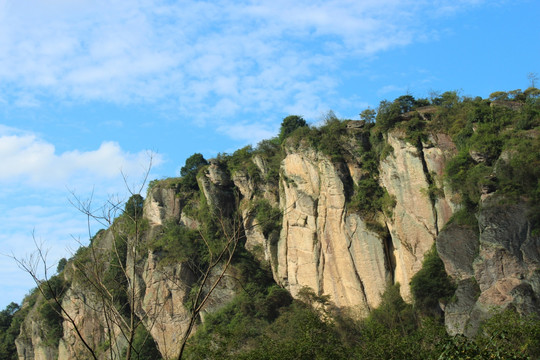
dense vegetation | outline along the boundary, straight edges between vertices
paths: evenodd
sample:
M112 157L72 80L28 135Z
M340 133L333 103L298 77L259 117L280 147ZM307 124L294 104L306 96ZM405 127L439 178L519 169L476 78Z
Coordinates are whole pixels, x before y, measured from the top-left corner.
M523 359L540 357L540 320L535 317L521 317L511 310L496 315L484 324L475 339L448 336L442 323L442 313L439 304L451 301L455 287L446 274L434 247L426 256L423 267L412 279L411 288L414 299L413 305L405 303L399 294L399 285L388 287L381 304L365 320L353 320L355 314L344 314L333 308L328 300L306 289L299 300L293 300L281 289L269 282L265 287L258 283L249 283L233 302L220 311L209 316L202 329L189 341L188 358L281 359L285 358L314 359L364 358L369 359L452 359L464 358ZM299 116L285 118L278 138L265 141L256 148L246 147L231 155L221 154L231 173L245 170L253 180L262 180L262 175L251 159L256 155L266 159L276 173L287 147L309 146L316 149L338 164L353 157L359 159L367 174L355 185L350 184L348 211L357 211L369 221L375 212L393 208L393 200L378 183L378 163L393 151L385 142L385 134L393 129L404 132L408 141L419 149L427 143L431 132L441 132L449 134L458 147L458 155L449 162L446 179L461 197L464 209L456 214L454 221L470 224L485 186L489 185L489 191L504 194L508 200L523 198L534 208L539 204L539 161L540 91L533 89L523 92L495 93L488 99L461 97L455 92L448 92L430 99L416 99L408 94L391 102L382 100L377 112L369 109L361 114L366 123L357 136L357 144L350 145L344 139L350 136L346 122L329 113L320 127L307 126ZM275 211L267 201L259 200L253 205L258 220L273 218ZM268 220L262 228L266 236L277 224ZM443 191L433 186L428 195L435 199Z
M15 340L19 333L21 324L28 311L23 311L18 304L11 302L5 309L0 312L0 359L13 360L18 359L15 344Z
M496 92L487 99L460 96L455 92L448 92L423 100L406 94L392 101L382 100L377 110L367 109L360 114L365 122L352 131L348 126L351 120L340 120L331 111L320 126L309 126L301 116L291 115L284 119L278 136L238 150L231 154L220 154L212 163L230 177L245 175L252 183L255 195L244 204L272 247L281 227L281 214L276 201L260 196L266 189L279 187L281 162L291 148L310 147L336 164L346 188L348 211L360 214L374 230L385 233L378 222L381 215L391 216L395 201L379 183L379 163L394 151L385 140L389 131L400 131L410 143L421 151L433 133L448 133L457 147L457 155L449 161L444 179L460 197L463 207L451 220L476 228L474 213L478 210L482 194L498 192L508 201L525 201L529 203L531 221L537 230L540 225L540 89L530 88L524 91ZM540 357L540 320L535 317L521 317L510 309L494 316L483 325L475 338L451 337L445 332L440 305L451 301L455 288L434 248L426 254L422 268L411 280L412 305L400 298L399 284L388 286L380 305L362 320L359 314L337 310L328 298L304 287L295 301L287 291L275 285L268 265L245 249L241 241L230 265L242 289L232 302L217 312L207 316L205 322L188 343L185 357L195 359L454 359L523 359ZM165 223L154 237L136 245L141 255L150 249L158 258L162 267L184 261L196 274L209 265L212 255L222 249L228 228L220 225L220 214L210 208L200 189L201 174L208 168L209 162L197 152L187 159L178 178L151 182L149 188L164 186L176 189L184 212L199 223L198 229L192 229L172 220ZM23 320L33 306L46 332L44 342L56 347L62 334L62 316L55 299L61 299L68 285L63 275L68 262L64 259L58 266L58 275L50 278L44 293L34 292L27 297L22 308L13 303L0 313L0 359L16 359L14 342ZM136 193L126 204L123 214L115 220L117 235L113 243L115 252L108 255L103 281L112 293L119 310L126 312L128 283L122 271L126 264L128 238L148 227L144 221L136 225L129 219L140 218L144 198ZM148 338L148 332L141 325L135 333L134 344L140 359L157 358L156 347ZM345 163L354 158L364 172L356 184L352 180ZM92 261L88 248L81 248L74 257L79 263ZM430 188L426 190L432 201L443 194L429 178ZM230 201L238 208L239 197L224 184L224 191L231 191ZM233 220L239 215L235 212L227 215Z
M250 293L251 287L223 309L209 316L203 327L190 341L187 355L189 359L364 359L536 359L540 354L540 319L533 317L522 317L510 310L496 315L485 323L476 338L470 339L461 336L453 337L448 336L439 318L426 316L419 312L412 305L405 303L399 294L399 286L390 286L383 296L382 304L363 320L355 320L331 306L327 298L315 295L310 289L304 289L299 300L292 300L285 290L271 286L264 290Z
M277 359L289 358L316 359L364 358L369 359L452 359L464 358L523 359L540 357L540 320L535 317L521 317L511 310L496 315L483 324L476 338L452 337L447 335L442 322L442 313L439 304L451 301L455 288L445 271L434 247L426 256L423 267L412 279L411 286L414 301L412 305L405 303L399 294L399 285L388 287L381 304L365 320L353 320L355 314L344 314L333 308L326 298L318 296L308 289L300 300L291 300L284 291L269 283L265 289L259 284L251 284L228 306L209 317L201 330L191 339L187 354L192 358ZM356 145L343 140L351 135L346 122L329 113L320 127L307 126L296 116L286 118L278 138L265 141L255 149L248 147L235 152L232 156L222 155L232 174L245 168L252 178L262 179L251 158L256 155L268 159L279 172L278 162L285 156L286 147L308 146L316 149L338 164L353 157L359 159L367 174L354 186L350 180L348 211L357 211L369 221L375 212L393 208L393 200L378 183L378 163L393 151L384 140L387 132L393 130L404 132L408 141L421 150L432 132L448 133L457 145L458 153L449 163L445 179L460 196L464 207L452 220L470 225L483 191L498 192L510 201L525 199L532 209L538 209L540 189L540 148L538 128L540 124L540 90L529 89L524 92L495 93L488 99L461 97L455 92L449 92L427 99L416 99L409 94L392 101L382 101L377 112L369 109L361 113L366 125L358 132ZM254 206L257 215L264 213L266 218L271 218L272 208L267 202L259 201ZM427 190L431 199L440 196L442 190L435 187L435 179L430 179L434 187ZM267 236L274 224L270 221L262 229ZM532 222L539 212L531 211Z

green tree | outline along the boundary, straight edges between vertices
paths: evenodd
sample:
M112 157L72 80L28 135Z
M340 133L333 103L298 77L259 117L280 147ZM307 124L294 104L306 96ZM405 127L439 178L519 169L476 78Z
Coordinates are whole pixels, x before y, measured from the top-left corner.
M414 298L416 307L425 314L436 315L440 313L439 301L443 301L449 299L454 293L456 288L446 273L443 262L439 257L435 246L433 246L425 255L421 270L416 273L412 278L410 284L411 292Z
M67 263L67 260L64 258L63 258L59 260L57 267L57 273L59 273L63 271Z
M396 103L399 105L400 113L402 114L413 110L416 105L416 101L414 97L410 95L403 95L394 100L394 103Z
M180 173L182 177L182 184L185 190L189 190L187 189L197 190L198 186L196 176L199 170L203 166L208 165L207 160L199 153L195 153L186 159L185 165L181 168Z
M129 217L138 219L142 218L143 206L144 201L143 197L139 194L133 194L126 203L125 206L125 212Z
M399 119L400 111L400 105L396 102L391 102L386 100L382 100L379 105L376 118L376 123L385 131L389 130L396 124Z
M20 328L20 324L22 317L15 315L20 310L20 306L12 301L4 310L0 311L0 359L18 359L15 344L15 340L19 333Z
M376 111L375 110L368 107L368 108L364 110L360 113L360 117L362 121L363 120L367 123L373 123L375 120L376 115Z
M300 116L294 115L290 115L283 119L280 130L279 137L280 143L289 135L294 131L299 128L308 126L306 121Z

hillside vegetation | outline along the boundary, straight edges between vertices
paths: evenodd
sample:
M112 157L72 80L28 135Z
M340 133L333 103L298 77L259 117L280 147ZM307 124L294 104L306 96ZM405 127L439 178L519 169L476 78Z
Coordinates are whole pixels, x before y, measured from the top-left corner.
M295 149L322 154L333 163L342 181L347 214L356 214L365 221L367 230L386 242L392 236L388 224L395 215L396 199L381 183L381 163L396 151L388 142L389 133L398 134L421 155L433 144L433 134L446 134L455 145L454 155L447 161L443 175L426 172L428 186L423 193L433 205L446 196L443 184L453 193L456 210L446 226L452 224L479 234L478 214L485 198L499 199L503 205L526 204L529 229L527 238L537 239L540 231L540 89L530 88L524 91L496 92L487 99L460 96L455 92L447 92L429 99L416 99L408 94L391 101L382 101L377 110L367 109L360 114L362 121L339 119L330 111L321 126L310 126L298 115L284 118L279 136L208 161L198 152L187 160L179 177L149 182L148 197L161 189L172 190L178 213L156 226L144 211L142 195L134 194L109 229L99 233L70 259L59 264L57 273L28 295L21 306L12 303L0 313L0 359L18 359L14 343L18 335L19 356L24 343L47 349L48 358L56 358L67 335L67 316L59 307L66 296L95 291L93 282L80 270L92 265L96 258L103 259L100 279L116 315L134 322L130 359L152 359L164 355L163 340L153 335L152 313L137 299L141 294L130 293L131 286L146 286L150 257L157 272L175 274L177 282L184 281L182 306L187 315L198 305L197 293L211 292L204 283L204 270L212 267L219 252L232 253L230 264L211 304L212 310L197 316L196 329L187 343L183 357L190 359L540 359L540 300L523 312L523 307L509 305L502 309L493 308L472 334L450 336L445 325L445 308L461 301L458 295L465 279L449 276L435 244L422 255L421 267L406 285L395 281L396 258L388 259L387 284L378 304L367 312L351 307L337 306L331 297L306 286L293 292L277 280L280 237L283 231L285 209L279 195L285 184L297 184L283 172L283 160ZM109 335L109 340L95 343L97 358L111 357L120 342ZM260 231L265 245L251 243L250 233ZM360 176L350 176L350 158L358 163ZM404 299L402 286L410 287L411 298ZM532 270L531 280L540 273L540 267ZM229 248L230 233L238 243ZM227 262L219 259L215 270ZM537 284L530 280L532 292ZM127 356L123 349L117 356ZM477 282L474 276L465 280ZM30 322L37 325L30 331Z

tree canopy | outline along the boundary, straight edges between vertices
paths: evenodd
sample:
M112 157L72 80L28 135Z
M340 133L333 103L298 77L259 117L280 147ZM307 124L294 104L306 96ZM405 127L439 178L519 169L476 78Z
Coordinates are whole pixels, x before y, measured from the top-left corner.
M198 188L196 176L200 168L208 164L207 160L199 153L195 153L186 159L185 165L181 168L180 173L182 177L182 184L184 188L189 189L197 190Z
M306 121L300 116L296 115L291 115L284 118L282 122L279 135L279 139L281 142L289 135L298 128L308 126Z

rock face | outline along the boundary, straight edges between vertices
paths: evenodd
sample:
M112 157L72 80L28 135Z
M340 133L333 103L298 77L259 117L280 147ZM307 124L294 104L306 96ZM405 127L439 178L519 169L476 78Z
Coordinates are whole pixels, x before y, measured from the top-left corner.
M42 324L36 320L35 316L37 309L33 307L21 325L21 331L18 337L15 341L19 358L19 359L42 360L55 359L58 355L58 349L56 349L52 346L47 345L44 340L44 336ZM28 304L23 304L23 306L28 306Z
M281 183L281 208L284 209L283 224L277 252L277 281L291 291L294 297L303 286L309 286L318 293L329 295L336 305L343 307L357 307L366 310L378 305L381 295L392 276L392 268L389 262L385 241L367 228L365 223L357 214L347 214L344 186L343 182L329 158L312 151L299 153L289 153L282 162L283 177Z
M135 284L138 295L134 306L137 316L144 321L144 325L156 342L159 350L164 358L173 358L179 351L183 334L189 323L190 314L184 305L186 303L190 288L195 281L195 277L187 266L181 263L173 266L160 267L154 254L149 253L144 265L142 272L135 277Z
M448 305L445 310L445 319L448 330L452 334L462 333L474 334L481 320L487 318L491 308L504 308L512 305L519 313L528 314L539 311L540 247L540 236L531 234L531 225L527 219L527 208L524 204L508 205L503 197L491 196L484 201L477 215L478 223L478 231L467 227L453 224L445 229L439 237L437 244L438 251L449 275L456 279L458 286L456 294L457 301Z
M399 282L402 296L407 301L412 301L408 282L421 267L424 255L435 244L447 271L457 284L455 300L445 306L445 320L449 332L471 334L493 306L514 306L523 314L539 309L540 281L540 237L532 235L525 204L508 205L492 194L486 194L477 215L478 229L446 222L458 208L457 197L442 180L446 163L457 151L449 136L433 133L426 142L413 145L398 131L390 132L384 141L393 149L379 164L379 184L393 200L394 206L384 212L374 211L369 220L348 208L352 189L368 173L361 167L362 145L368 140L361 125L347 129L350 136L342 141L349 154L337 161L305 144L296 147L285 143L278 182L264 180L270 171L264 157L255 154L251 160L260 173L257 180L243 168L232 173L218 161L213 161L199 174L198 181L206 205L220 209L223 217L240 214L246 249L262 262L269 263L276 282L296 296L303 287L310 287L319 295L328 295L335 305L365 314L378 305L387 285ZM148 251L134 258L133 250L128 250L127 270L136 295L130 305L153 338L165 359L178 355L181 337L189 321L186 303L197 277L184 262L161 264L159 252ZM149 241L159 234L170 221L195 230L201 224L188 214L176 187L163 183L150 191L144 204L144 218L149 222L143 241ZM42 339L42 325L30 314L23 324L17 344L20 359L71 359L84 352L68 320L63 323L64 334L57 347L45 344ZM71 285L63 300L65 308L95 347L107 341L103 311L98 298L78 285L76 279L70 279ZM201 315L202 322L206 313L215 311L231 300L239 289L233 273L219 284ZM270 233L264 232L254 212L254 204L262 201L281 212L281 228ZM99 240L101 247L110 249L114 240L109 229ZM116 328L111 337L120 347L125 346L126 340ZM99 355L107 359L107 352ZM220 272L216 269L213 278Z
M387 190L389 194L395 197L396 203L393 213L387 220L387 226L390 231L396 264L394 280L402 285L400 288L403 298L410 301L410 294L409 283L411 278L421 267L424 254L431 248L442 226L452 215L455 206L446 194L450 192L441 181L445 163L455 150L450 141L441 135L440 138L432 138L435 144L415 146L404 140L404 135L399 133L389 133L388 138L388 144L393 148L393 152L381 162L381 183ZM446 195L443 197L430 194L430 189L436 187ZM436 147L438 142L442 143L440 147Z

